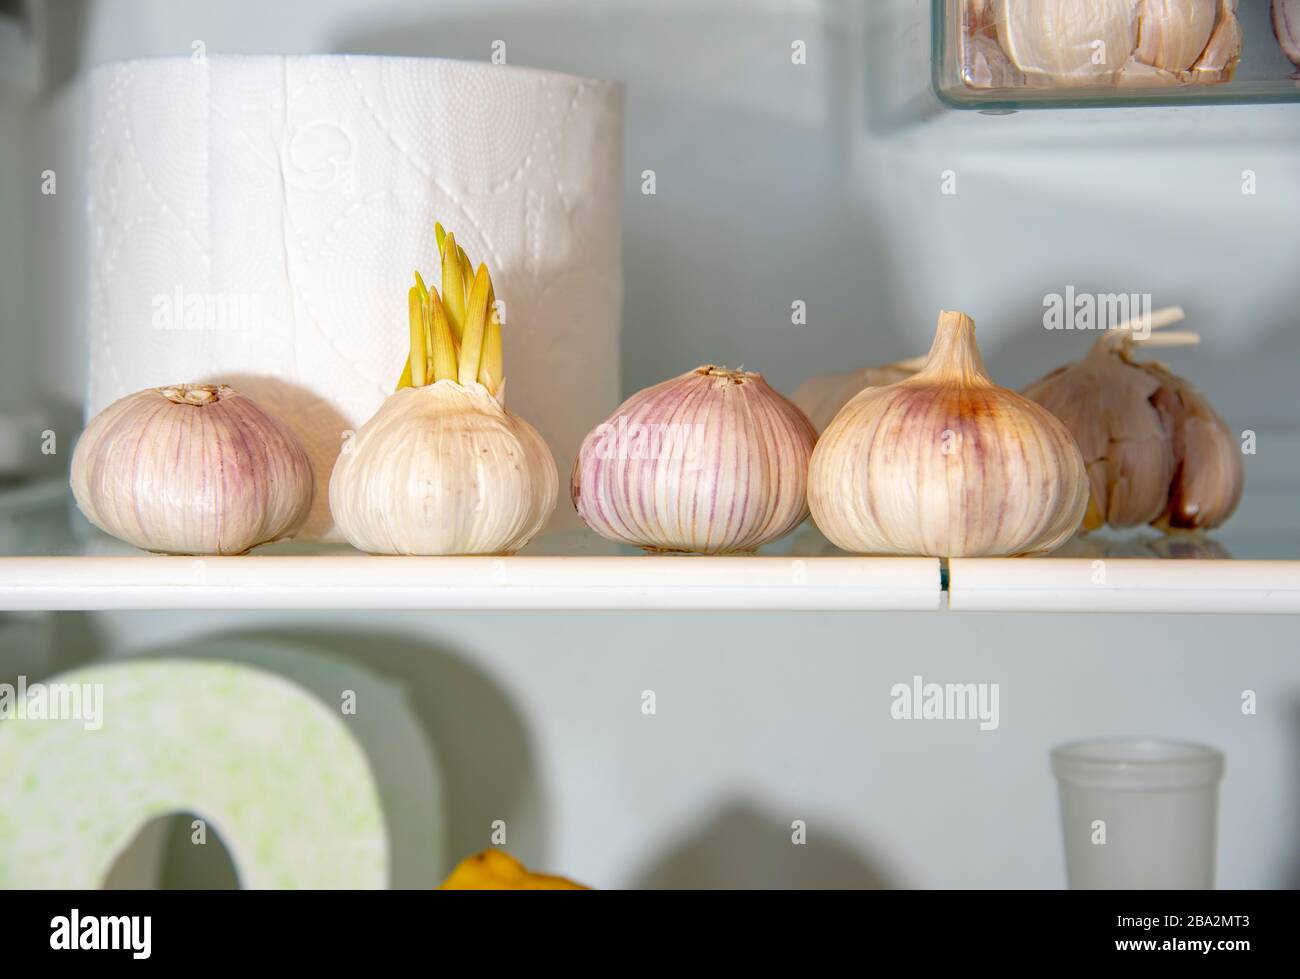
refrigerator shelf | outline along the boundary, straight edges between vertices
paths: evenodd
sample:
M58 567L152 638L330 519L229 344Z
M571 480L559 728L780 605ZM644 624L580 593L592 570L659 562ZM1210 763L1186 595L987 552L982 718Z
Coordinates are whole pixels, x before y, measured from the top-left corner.
M717 557L650 555L613 545L588 532L545 534L518 555L507 557L387 557L362 554L344 544L282 543L230 558L149 555L96 531L76 511L62 482L53 481L0 493L0 610L219 609L640 610L955 611L1300 613L1300 560L1288 560L1286 542L1300 539L1239 515L1221 537L1164 537L1151 531L1133 535L1099 534L1075 541L1051 557L1006 559L858 557L838 552L810 524L756 555ZM1265 486L1256 488L1256 501L1271 499ZM1277 488L1278 504L1290 494Z

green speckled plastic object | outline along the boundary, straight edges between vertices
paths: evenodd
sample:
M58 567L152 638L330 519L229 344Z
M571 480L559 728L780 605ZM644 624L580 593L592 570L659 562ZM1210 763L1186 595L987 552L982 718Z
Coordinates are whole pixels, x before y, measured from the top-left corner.
M226 844L243 888L382 888L388 884L388 842L377 787L364 753L345 725L345 718L299 687L275 675L241 665L175 660L149 660L93 667L49 678L42 683L103 684L102 728L88 731L83 721L0 719L0 888L100 888L118 856L153 818L179 812L195 812Z

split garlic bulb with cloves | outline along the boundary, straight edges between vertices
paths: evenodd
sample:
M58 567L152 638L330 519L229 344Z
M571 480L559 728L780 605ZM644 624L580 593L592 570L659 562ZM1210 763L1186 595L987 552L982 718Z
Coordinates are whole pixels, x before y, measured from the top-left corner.
M602 537L655 551L715 554L752 551L789 533L807 517L806 490L807 466L817 434L801 411L769 386L760 374L703 366L633 395L583 440L572 474L571 496L579 516Z
M1082 450L1090 481L1090 500L1082 528L1086 533L1103 525L1120 528L1150 523L1163 529L1214 528L1228 519L1239 501L1244 481L1240 451L1231 432L1198 390L1160 365L1135 359L1134 350L1146 346L1173 346L1196 342L1196 335L1175 332L1136 337L1130 328L1121 327L1102 334L1084 359L1053 371L1025 389L1024 394L1058 416L1072 433ZM1153 313L1152 327L1156 329L1183 317L1179 308Z
M314 479L308 454L293 433L252 401L226 385L177 385L140 391L114 402L91 420L76 447L71 466L71 488L79 508L93 525L139 548L162 553L226 555L242 553L258 545L290 537L305 521L314 496Z
M475 273L463 249L439 224L436 230L442 262L442 292L425 286L418 273L409 294L410 352L396 391L346 444L337 461L330 482L330 513L346 538L358 549L380 554L510 554L520 549L541 531L558 501L558 473L548 447L534 427L505 409L500 397L504 385L501 332L490 275L484 264Z
M925 366L915 376L886 387L865 389L844 407L819 439L809 468L809 505L818 529L839 548L856 553L949 557L1004 556L1047 552L1064 543L1078 527L1089 495L1082 457L1064 425L1040 406L989 379L975 342L973 321L962 312L941 312L935 339Z

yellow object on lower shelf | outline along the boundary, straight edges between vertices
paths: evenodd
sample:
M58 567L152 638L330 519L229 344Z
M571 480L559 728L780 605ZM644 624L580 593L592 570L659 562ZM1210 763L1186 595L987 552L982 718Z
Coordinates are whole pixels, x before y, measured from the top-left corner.
M588 890L589 888L562 877L533 873L517 860L501 850L486 850L462 860L439 889L450 890Z

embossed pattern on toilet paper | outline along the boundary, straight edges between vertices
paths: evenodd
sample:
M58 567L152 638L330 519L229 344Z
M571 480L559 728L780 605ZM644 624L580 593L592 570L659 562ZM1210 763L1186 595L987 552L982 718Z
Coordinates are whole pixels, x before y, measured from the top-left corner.
M619 235L622 93L617 85L516 68L416 58L211 56L202 64L183 59L129 62L102 67L94 74L89 176L91 251L89 413L144 386L218 378L244 390L295 429L308 448L317 470L318 499L305 536L332 536L324 487L345 435L366 420L393 389L407 346L406 295L414 268L438 280L434 219L453 230L473 259L489 263L504 308L507 393L512 408L538 426L564 469L587 429L617 403L621 285Z

